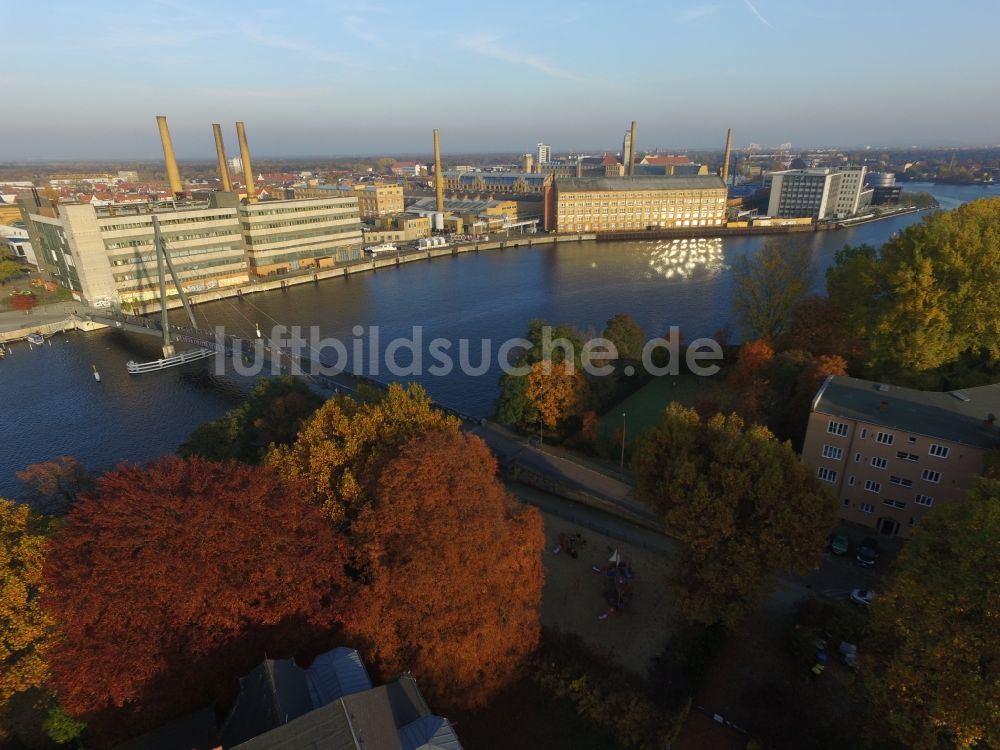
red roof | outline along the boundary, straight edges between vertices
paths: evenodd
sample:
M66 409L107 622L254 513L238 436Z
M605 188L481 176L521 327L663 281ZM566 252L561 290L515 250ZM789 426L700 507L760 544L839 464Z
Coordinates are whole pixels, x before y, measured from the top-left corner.
M611 166L619 164L619 162L615 156L607 155L602 159L601 164L605 166Z

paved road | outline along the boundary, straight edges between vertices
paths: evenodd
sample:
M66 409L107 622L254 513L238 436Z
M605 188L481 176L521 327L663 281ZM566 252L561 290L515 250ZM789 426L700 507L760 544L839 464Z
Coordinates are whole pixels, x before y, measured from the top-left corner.
M81 307L81 303L69 301L49 304L39 306L26 315L23 311L10 310L0 312L0 333L44 324L60 322L66 320L73 311Z

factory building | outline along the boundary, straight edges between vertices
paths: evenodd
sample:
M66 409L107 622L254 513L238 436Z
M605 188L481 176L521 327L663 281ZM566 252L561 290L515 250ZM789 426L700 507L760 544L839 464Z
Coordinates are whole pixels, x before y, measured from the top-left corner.
M542 195L552 183L553 174L514 172L481 172L471 173L452 171L443 171L444 188L451 192L476 193L525 193Z
M218 193L201 200L167 201L104 206L85 204L67 204L34 213L30 204L25 204L23 216L46 269L55 279L89 303L105 299L126 306L158 298L158 277L152 217L157 216L178 275L186 292L193 293L243 284L249 281L248 264L242 241L236 198L230 194ZM168 295L177 295L171 280L168 284Z
M404 198L402 185L383 183L359 183L354 185L317 185L309 187L295 187L294 198L325 198L347 194L353 191L358 201L359 214L362 221L373 221L379 218L404 212Z
M559 232L593 232L645 230L649 228L672 227L722 226L725 220L726 206L726 188L721 178L715 175L682 177L607 177L557 178L553 191L555 214L552 228Z
M239 210L239 219L251 272L254 276L262 277L320 267L330 267L337 263L361 258L362 240L356 191L351 190L347 194L324 198L265 201L244 204Z

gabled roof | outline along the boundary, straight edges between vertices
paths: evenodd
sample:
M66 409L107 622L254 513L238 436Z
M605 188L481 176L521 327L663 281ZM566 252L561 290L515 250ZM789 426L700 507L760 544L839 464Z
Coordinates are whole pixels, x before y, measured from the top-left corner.
M460 743L449 720L438 716L431 715L422 717L400 729L399 734L402 750L462 750Z
M267 733L250 739L232 747L232 750L358 750L344 706L338 701L313 711ZM224 745L228 750L231 746Z
M667 155L647 155L640 161L643 164L669 166L673 165L690 164L690 160L687 156Z

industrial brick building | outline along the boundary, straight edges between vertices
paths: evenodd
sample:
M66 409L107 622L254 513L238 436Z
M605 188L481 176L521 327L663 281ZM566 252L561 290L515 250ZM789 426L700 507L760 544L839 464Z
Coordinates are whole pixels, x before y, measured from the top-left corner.
M711 227L725 224L727 187L718 175L682 177L605 177L557 178L553 189L554 225L549 227L561 232L586 232L631 231L665 227Z
M986 455L1000 446L1000 433L994 419L1000 408L1000 383L944 393L897 387L849 377L832 376L826 380L813 401L801 459L816 470L818 476L837 497L841 518L874 529L886 536L909 536L929 509L961 500L982 472Z

